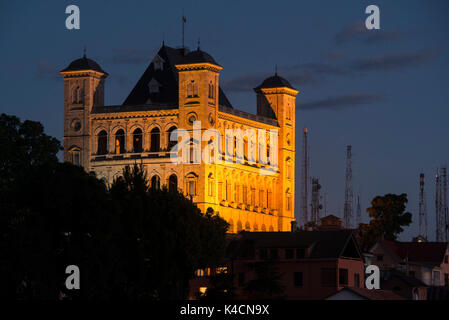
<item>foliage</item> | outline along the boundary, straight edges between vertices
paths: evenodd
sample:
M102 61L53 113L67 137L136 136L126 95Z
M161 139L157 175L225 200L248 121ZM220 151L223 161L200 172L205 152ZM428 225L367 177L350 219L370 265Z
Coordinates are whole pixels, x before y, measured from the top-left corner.
M7 151L0 154L1 187L0 202L0 296L4 299L61 299L61 293L72 299L184 299L188 292L188 283L197 268L218 263L224 255L225 235L228 224L211 211L204 214L189 200L180 193L148 188L148 180L145 172L141 166L125 167L123 176L115 181L109 191L103 182L80 167L57 161L57 153L60 149L60 143L55 139L44 134L42 126L38 123L29 121L22 122L15 117L0 115L0 131L6 138L0 139L1 147ZM81 290L69 291L65 289L65 268L72 263L80 268L81 280Z
M387 194L383 196L376 196L371 202L371 207L366 209L371 219L369 224L361 224L358 231L362 239L362 247L365 249L369 249L377 241L382 238L389 240L396 240L399 234L405 229L401 227L410 225L412 221L412 215L410 212L406 212L407 195L405 194L398 195L394 194Z

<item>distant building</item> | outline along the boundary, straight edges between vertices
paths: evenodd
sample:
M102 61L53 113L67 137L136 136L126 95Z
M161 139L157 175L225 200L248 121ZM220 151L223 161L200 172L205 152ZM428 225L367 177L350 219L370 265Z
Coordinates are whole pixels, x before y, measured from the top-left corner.
M389 270L393 269L398 270L410 276L418 279L429 286L449 286L449 254L448 243L444 242L401 242L382 240L375 244L371 250L373 256L372 263L377 265L382 270Z
M322 299L346 287L364 288L364 263L362 254L352 231L348 230L338 230L336 231L316 231L272 232L263 233L255 232L243 232L233 237L229 244L226 265L227 271L232 274L234 283L236 299L268 298L262 294L251 293L246 290L248 283L257 278L254 267L258 262L270 261L278 270L282 276L280 282L284 288L282 299ZM208 286L207 276L211 271L207 269L201 270L196 274L202 275L191 281L191 298L197 296L199 292L204 291Z
M342 219L333 215L329 215L320 219L320 225L318 226L318 230L324 231L331 230L339 230L343 229L342 224Z

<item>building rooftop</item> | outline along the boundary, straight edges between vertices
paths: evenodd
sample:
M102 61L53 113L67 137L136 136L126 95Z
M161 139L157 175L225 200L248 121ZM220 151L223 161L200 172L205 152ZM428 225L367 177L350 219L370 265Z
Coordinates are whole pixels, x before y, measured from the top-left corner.
M255 257L255 248L310 248L308 258L334 258L347 257L363 259L361 252L352 231L348 230L338 230L336 231L306 231L284 232L242 232L236 236L229 246L229 254L238 256Z
M198 47L198 49L187 54L181 62L181 64L185 64L204 63L209 63L214 64L219 66L219 65L214 59L211 55L203 51L201 51Z
M287 87L292 89L296 89L285 79L286 78L280 77L276 72L275 75L267 78L262 82L262 84L255 88L253 89L257 92L259 89L268 88L276 88Z
M164 44L159 50L130 93L123 103L124 106L135 105L169 104L178 106L178 73L175 65L186 63L194 63L198 61L216 63L210 55L202 51L193 51L189 53L188 49L184 48L172 48ZM231 108L232 106L220 86L219 89L219 104Z
M410 262L414 262L424 264L435 265L439 265L443 262L445 254L447 250L448 246L448 242L398 242L394 241L382 240L381 243L385 247L400 260L406 260Z
M61 71L61 72L74 71L91 70L100 72L105 74L108 75L100 66L98 63L93 60L86 57L86 55L83 55L83 57L79 59L77 59L71 62L68 67L62 70Z

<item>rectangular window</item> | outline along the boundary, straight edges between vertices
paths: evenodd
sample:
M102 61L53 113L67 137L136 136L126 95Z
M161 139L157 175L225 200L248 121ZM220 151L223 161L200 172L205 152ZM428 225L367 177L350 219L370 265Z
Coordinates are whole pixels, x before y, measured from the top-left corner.
M346 269L339 269L339 284L342 286L347 286L348 284L348 270Z
M74 152L73 157L73 163L76 165L80 165L80 156L79 152Z
M223 195L223 184L222 182L218 182L218 199L219 201L224 200Z
M376 258L378 262L379 260L379 262L383 261L383 255L377 255Z
M321 283L323 287L335 287L337 283L336 282L336 276L337 270L334 268L322 268L321 271Z
M449 274L447 273L445 273L444 278L444 285L447 287L449 287Z
M209 196L213 196L213 182L210 178L209 180L209 184L208 193Z
M303 286L303 273L301 272L294 272L294 286L298 286L297 287Z
M354 286L355 288L359 288L360 286L360 275L357 273L355 273L354 276Z
M288 259L293 259L294 257L294 250L292 249L286 249L285 252L285 258Z
M195 194L195 181L189 181L188 184L189 195L192 196L196 195Z

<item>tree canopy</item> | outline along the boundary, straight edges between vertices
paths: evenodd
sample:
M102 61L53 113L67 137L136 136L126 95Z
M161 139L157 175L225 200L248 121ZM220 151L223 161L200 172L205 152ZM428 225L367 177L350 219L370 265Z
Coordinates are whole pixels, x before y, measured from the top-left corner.
M404 231L403 226L408 226L412 221L412 215L410 212L406 212L407 194L402 194L398 195L394 194L387 194L383 196L376 196L371 202L371 207L367 208L366 211L369 215L371 219L369 224L361 224L358 228L362 238L362 246L366 249L370 248L377 241L381 238L388 240L396 240L399 234Z
M100 180L80 167L67 163L58 163L57 154L62 147L56 139L44 134L42 125L32 121L21 122L18 118L1 114L0 119L0 146L4 152L0 153L1 190L0 195L0 285L0 297L7 299L57 299L63 296L74 299L183 299L187 297L189 281L197 268L218 263L224 255L227 223L211 211L203 214L191 201L178 192L148 188L148 180L143 166L125 167L122 177L115 180L110 189ZM80 290L67 291L64 285L66 277L65 268L71 264L79 266L81 278Z

